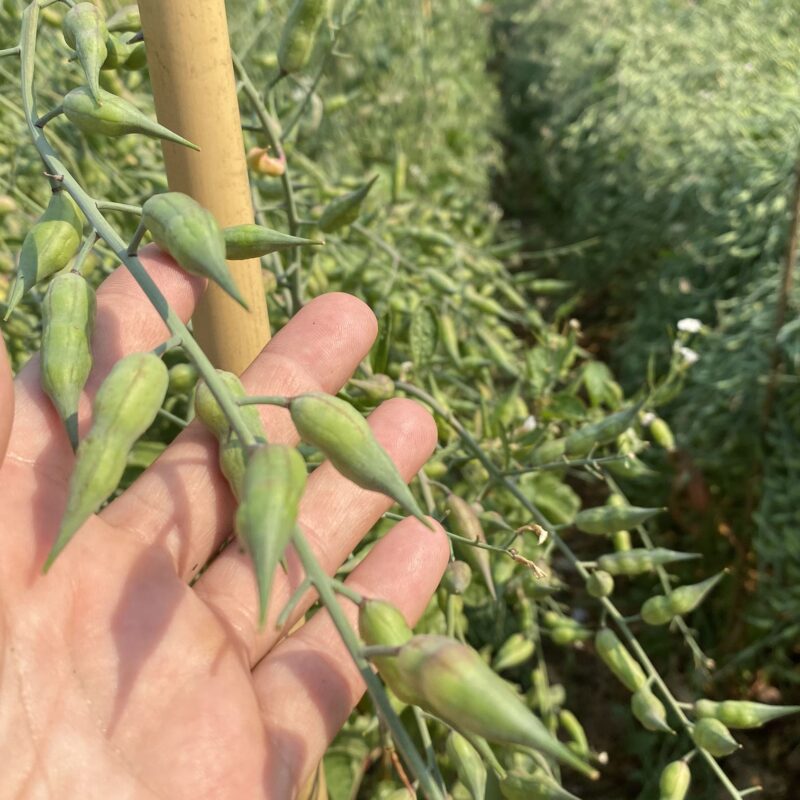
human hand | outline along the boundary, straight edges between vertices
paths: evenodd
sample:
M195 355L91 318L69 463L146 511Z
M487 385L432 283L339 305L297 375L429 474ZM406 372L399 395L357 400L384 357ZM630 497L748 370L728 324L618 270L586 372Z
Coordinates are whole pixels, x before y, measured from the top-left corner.
M293 797L363 692L363 682L326 613L321 612L288 638L280 639L315 599L309 592L280 632L274 620L304 574L293 554L276 578L265 626L258 630L258 590L249 558L236 543L229 544L190 589L189 580L230 535L235 502L217 467L214 437L197 423L190 425L134 485L81 528L45 577L40 571L58 528L73 458L61 421L39 385L38 356L12 382L4 348L0 348L0 479L0 750L3 754L0 797L107 798L228 799ZM333 293L310 302L274 339L245 374L244 383L252 393L290 395L311 390L338 391L367 352L376 334L376 321L366 306L351 296ZM365 595L387 598L415 623L435 589L449 557L445 537L408 518L386 535L349 577L348 584ZM310 477L299 520L323 567L332 574L392 501L383 495L361 490L324 463ZM126 353L151 349L168 337L165 327L127 271L119 269L99 288L94 368L81 409L81 434L87 430L91 396L115 362ZM429 413L412 401L394 398L369 417L372 428L407 480L421 467L436 443L436 430ZM203 281L184 274L156 249L144 248L142 260L176 312L188 319L201 293ZM286 410L267 405L260 409L270 441L293 443L297 440ZM355 623L356 608L346 603L348 618Z

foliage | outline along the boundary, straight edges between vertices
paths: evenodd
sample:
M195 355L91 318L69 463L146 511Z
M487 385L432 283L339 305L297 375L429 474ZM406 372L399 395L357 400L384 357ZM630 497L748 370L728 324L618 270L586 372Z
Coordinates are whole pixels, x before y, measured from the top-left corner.
M703 500L693 511L710 538L725 530L741 550L740 577L752 589L747 558L752 538L758 565L756 602L749 605L751 623L773 634L800 609L794 589L800 577L800 561L792 544L798 520L793 484L796 432L792 409L797 408L796 299L792 294L782 330L776 332L800 139L798 8L786 0L762 2L597 2L523 3L508 1L497 27L498 50L507 54L500 67L508 129L508 170L502 192L503 205L529 217L537 249L578 245L543 262L543 273L573 278L584 295L581 314L600 342L611 350L625 386L635 385L650 359L668 359L679 319L700 319L704 328L688 342L700 358L668 412L682 448L695 465L678 473L678 481L700 470L714 511ZM773 663L775 678L791 679L784 654ZM776 348L783 364L775 370Z

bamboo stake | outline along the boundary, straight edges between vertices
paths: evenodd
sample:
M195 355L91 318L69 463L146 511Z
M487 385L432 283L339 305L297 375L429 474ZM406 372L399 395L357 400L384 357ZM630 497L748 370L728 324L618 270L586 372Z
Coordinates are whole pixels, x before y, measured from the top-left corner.
M158 121L201 146L200 153L169 143L162 144L170 190L187 193L212 212L221 226L253 222L253 213L231 57L224 0L138 0ZM250 309L249 313L244 311L217 286L210 284L193 317L195 336L215 366L239 374L251 363L269 339L270 334L259 260L229 262L233 275Z
M168 143L162 143L170 190L187 193L212 212L221 226L254 222L229 40L224 0L138 0L158 121L200 146L200 153ZM251 313L246 313L215 285L210 285L193 318L195 336L215 366L240 374L260 352L270 335L259 260L228 262ZM324 771L321 764L301 793L300 800L328 800Z

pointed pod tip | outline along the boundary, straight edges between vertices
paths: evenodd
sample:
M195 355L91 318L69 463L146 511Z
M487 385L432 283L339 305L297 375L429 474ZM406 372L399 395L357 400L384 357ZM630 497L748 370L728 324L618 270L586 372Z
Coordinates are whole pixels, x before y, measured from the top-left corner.
M65 417L64 423L71 447L72 447L73 453L76 453L79 443L78 422L77 411Z

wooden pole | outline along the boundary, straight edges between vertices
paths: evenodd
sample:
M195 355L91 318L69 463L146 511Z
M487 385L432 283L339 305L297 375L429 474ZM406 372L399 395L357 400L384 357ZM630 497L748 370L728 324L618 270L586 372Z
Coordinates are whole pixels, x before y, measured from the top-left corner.
M224 0L138 0L158 121L200 146L200 153L168 143L162 143L170 190L187 193L212 212L221 226L254 222L230 48ZM260 352L270 335L259 260L228 262L251 312L247 313L215 285L210 284L193 318L195 337L217 367L240 374ZM324 771L320 765L299 797L303 800L328 800Z
M188 194L213 213L221 226L253 222L253 213L230 48L224 0L138 0L158 121L200 146L200 153L169 143L162 143L169 188ZM200 344L216 366L239 374L251 363L269 339L269 327L259 260L229 262L236 282L251 311L245 312L216 285L210 284L193 317L193 331Z

